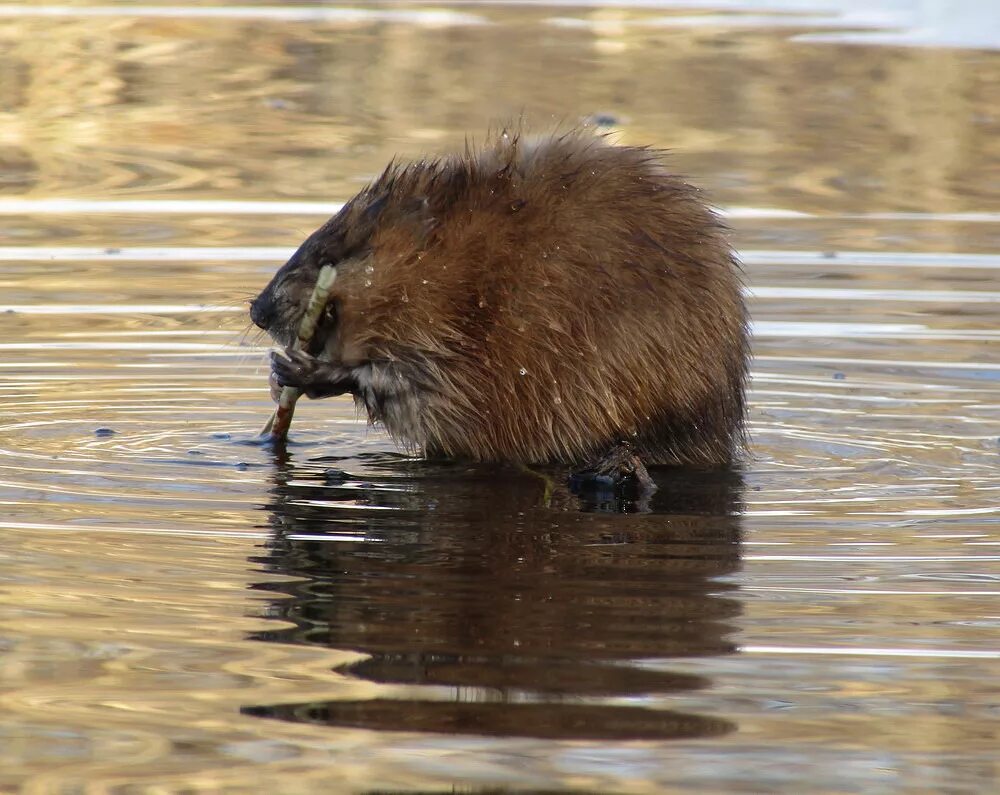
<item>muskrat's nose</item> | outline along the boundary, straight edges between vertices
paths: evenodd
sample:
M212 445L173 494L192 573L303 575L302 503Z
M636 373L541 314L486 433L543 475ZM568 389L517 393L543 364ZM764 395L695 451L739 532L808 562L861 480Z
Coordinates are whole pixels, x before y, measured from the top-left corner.
M250 318L254 324L265 331L269 329L274 315L274 303L263 293L250 302Z

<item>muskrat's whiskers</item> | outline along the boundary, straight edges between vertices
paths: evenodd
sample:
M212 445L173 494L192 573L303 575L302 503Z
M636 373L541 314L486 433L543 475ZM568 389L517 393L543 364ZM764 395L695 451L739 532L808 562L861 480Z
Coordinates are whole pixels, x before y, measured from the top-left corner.
M265 337L265 333L248 322L237 335L226 344L227 347L252 348L259 348Z
M265 332L257 328L253 324L248 322L239 330L233 330L231 337L219 343L217 352L227 352L238 351L239 355L236 361L236 366L243 369L251 359L256 360L256 372L260 372L260 366L265 360L261 355L261 348L265 347L266 336ZM228 330L220 326L219 330Z

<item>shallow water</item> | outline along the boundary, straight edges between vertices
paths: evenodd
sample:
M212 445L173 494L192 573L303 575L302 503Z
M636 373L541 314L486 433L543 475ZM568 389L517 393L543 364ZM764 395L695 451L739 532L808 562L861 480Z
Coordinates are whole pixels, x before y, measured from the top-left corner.
M932 4L830 2L824 14L805 14L806 2L692 3L402 3L344 11L325 6L0 5L0 528L0 788L34 792L798 792L991 792L1000 780L996 731L1000 710L1000 539L997 474L1000 407L1000 52L977 48L996 23L986 4L957 5L979 17L942 27ZM453 148L497 119L523 114L540 127L597 113L627 141L673 147L676 168L702 184L727 214L748 273L755 332L751 457L736 474L662 472L650 512L625 515L585 505L523 473L406 460L341 399L300 406L289 457L277 457L254 440L269 411L262 339L246 332L245 304L298 241L391 158Z

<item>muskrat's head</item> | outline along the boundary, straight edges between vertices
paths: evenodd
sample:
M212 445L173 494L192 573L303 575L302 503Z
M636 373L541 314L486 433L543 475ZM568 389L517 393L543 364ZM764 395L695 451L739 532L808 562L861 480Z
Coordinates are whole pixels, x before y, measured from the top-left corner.
M316 333L317 340L324 338L336 325L339 302L345 298L345 291L376 255L376 249L384 246L387 231L403 228L411 232L419 227L421 235L407 234L407 244L415 245L433 225L429 217L427 200L422 197L414 198L409 190L400 190L398 175L408 176L408 170L391 166L379 179L352 199L333 217L308 237L274 276L266 287L250 304L250 316L253 323L267 332L281 345L290 346L296 337L299 325L320 270L324 265L333 264L337 269L337 285Z
M253 323L267 332L281 345L290 346L295 339L299 325L320 270L324 265L333 264L340 269L369 255L371 237L384 202L362 193L346 205L340 212L307 238L284 265L279 269L266 287L250 304L250 316ZM320 322L318 338L324 328L329 329L335 321L337 303L331 299Z
M250 304L250 316L253 323L267 332L281 345L290 346L295 339L299 325L320 270L326 264L338 265L360 253L366 242L356 233L362 230L353 222L353 208L348 205L304 241L289 259L275 274L269 283ZM335 302L331 301L321 322L321 328L334 320Z
M324 264L338 261L326 255L327 246L323 245L319 230L308 238L282 267L277 272L266 287L250 304L250 316L253 323L270 334L273 339L285 346L292 345L297 329L320 268Z

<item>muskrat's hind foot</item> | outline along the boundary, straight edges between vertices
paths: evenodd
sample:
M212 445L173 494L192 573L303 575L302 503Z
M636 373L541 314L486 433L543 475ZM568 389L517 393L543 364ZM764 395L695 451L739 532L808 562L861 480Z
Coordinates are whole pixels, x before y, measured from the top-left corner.
M649 496L657 487L630 442L622 441L612 447L601 456L585 468L576 472L571 475L571 485L575 491L612 491L619 494L623 492L630 493L638 497Z

